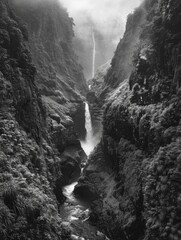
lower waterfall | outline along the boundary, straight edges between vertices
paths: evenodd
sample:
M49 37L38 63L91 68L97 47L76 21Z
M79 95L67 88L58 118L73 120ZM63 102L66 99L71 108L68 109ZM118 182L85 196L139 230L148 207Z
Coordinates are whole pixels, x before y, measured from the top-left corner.
M94 226L89 223L89 212L90 214L89 206L75 198L74 194L73 193L74 187L76 186L77 182L73 183L63 187L63 193L66 198L66 200L64 204L60 207L60 213L62 217L64 224L70 227L72 231L71 238L71 239L76 240L110 240ZM97 144L99 140L100 139L93 135L93 129L92 125L91 116L88 103L86 101L85 104L85 126L87 134L86 135L85 141L81 141L81 145L87 155L88 157L92 151Z
M86 137L84 141L81 141L81 145L87 156L89 156L92 151L97 144L98 142L97 136L96 138L93 134L93 130L92 125L91 116L88 103L86 101L85 103L85 123L86 133L87 131Z

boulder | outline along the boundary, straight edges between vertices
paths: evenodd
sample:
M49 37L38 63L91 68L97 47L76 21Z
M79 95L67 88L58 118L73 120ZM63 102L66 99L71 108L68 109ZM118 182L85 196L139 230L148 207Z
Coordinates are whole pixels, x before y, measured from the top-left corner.
M94 200L98 199L99 195L97 191L94 186L89 183L79 183L79 184L75 186L74 193L77 197L84 201L89 202L96 201Z
M67 185L65 184L69 184L75 181L79 178L81 172L81 168L79 162L75 159L69 156L67 156L63 162L61 164L62 180L63 178L62 186Z

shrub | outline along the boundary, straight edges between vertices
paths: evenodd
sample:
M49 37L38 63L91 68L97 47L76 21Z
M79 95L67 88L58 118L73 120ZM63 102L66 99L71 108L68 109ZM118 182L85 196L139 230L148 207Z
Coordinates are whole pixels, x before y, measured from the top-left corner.
M17 201L17 195L18 197L17 189L11 184L4 184L3 186L3 190L2 195L4 203L9 209L13 210L16 205Z
M10 226L11 226L12 222L13 222L14 216L8 207L1 201L0 202L0 238L3 239L7 236L7 231Z
M0 29L0 45L5 48L8 49L10 43L10 39L9 35L7 31L3 29Z
M26 199L27 200L22 201L24 202L24 214L28 223L31 224L29 223L34 223L37 218L40 217L41 210L41 206L39 205L34 201Z

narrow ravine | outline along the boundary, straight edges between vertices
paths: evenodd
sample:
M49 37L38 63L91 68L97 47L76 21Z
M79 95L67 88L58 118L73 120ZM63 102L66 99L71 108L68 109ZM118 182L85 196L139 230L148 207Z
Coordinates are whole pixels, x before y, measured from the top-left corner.
M63 187L63 193L66 198L66 199L65 203L61 206L60 211L61 216L63 221L63 224L71 229L72 235L72 239L85 240L101 240L108 239L105 235L98 231L97 228L91 225L88 220L89 218L89 208L85 203L81 202L77 199L75 197L73 194L74 189L77 183L78 182L75 182L71 184ZM98 140L93 136L93 131L92 126L91 115L89 110L89 106L87 102L85 102L85 125L87 133L86 136L85 141L81 142L82 147L87 155L88 157L92 151L97 143Z

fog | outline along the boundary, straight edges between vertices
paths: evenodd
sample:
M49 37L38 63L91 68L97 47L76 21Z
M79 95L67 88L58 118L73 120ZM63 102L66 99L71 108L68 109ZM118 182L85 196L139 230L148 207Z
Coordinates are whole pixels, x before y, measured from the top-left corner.
M91 52L92 46L91 38L92 34L92 31L94 31L96 40L96 55L95 68L97 68L101 65L108 61L113 55L117 45L120 39L123 35L125 28L127 16L129 13L133 12L136 7L139 6L142 1L143 0L80 0L59 0L67 9L70 16L73 17L75 24L75 29L74 29L76 37L74 43L76 51L80 61L84 68L84 72L87 78L91 78L92 65L92 56Z
M134 10L141 2L141 0L86 0L60 0L67 9L70 14L74 19L76 24L80 28L81 26L84 27L84 24L87 20L87 18L91 19L92 22L96 28L104 34L114 33L114 39L117 40L115 37L116 36L123 34L127 17L128 14Z
M49 2L58 1L66 8L68 12L70 17L74 19L75 26L74 27L75 37L73 42L75 51L78 57L79 61L83 68L85 76L88 79L92 78L93 69L98 69L98 67L109 61L113 56L117 45L120 39L123 35L125 29L127 16L129 13L133 12L136 7L139 6L142 0L79 0L12 0L18 3L29 3ZM95 45L92 40L92 38L93 33L95 37ZM93 61L93 54L93 50L96 50L94 55L95 61ZM95 64L93 67L93 62Z

